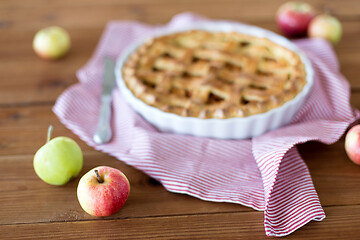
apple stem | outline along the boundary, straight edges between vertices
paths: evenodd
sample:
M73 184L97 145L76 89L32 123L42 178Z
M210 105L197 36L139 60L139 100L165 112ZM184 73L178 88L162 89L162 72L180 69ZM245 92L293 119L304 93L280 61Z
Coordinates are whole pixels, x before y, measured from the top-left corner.
M47 142L49 142L50 141L53 129L53 127L51 124L48 129L47 138Z
M97 169L93 170L95 171L96 176L99 183L103 183L105 181L103 179L99 174Z

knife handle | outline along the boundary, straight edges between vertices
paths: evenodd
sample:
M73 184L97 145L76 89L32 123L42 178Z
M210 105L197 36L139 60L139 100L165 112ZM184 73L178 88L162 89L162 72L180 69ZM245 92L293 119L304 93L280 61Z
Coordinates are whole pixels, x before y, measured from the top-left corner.
M93 139L97 144L101 144L109 142L112 136L111 127L110 128L111 112L111 103L112 99L111 95L105 95L101 97L101 105L99 117L99 121L96 132L95 133L93 137Z

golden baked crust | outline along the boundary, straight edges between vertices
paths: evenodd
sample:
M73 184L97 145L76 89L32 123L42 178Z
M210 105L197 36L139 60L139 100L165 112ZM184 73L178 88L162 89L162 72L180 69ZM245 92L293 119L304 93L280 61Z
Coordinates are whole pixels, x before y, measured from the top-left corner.
M298 55L291 51L265 38L259 38L235 32L210 32L199 30L194 30L157 37L150 40L139 47L127 59L122 70L123 78L127 86L135 96L147 104L163 111L174 113L183 116L203 118L222 118L244 117L265 112L277 107L294 98L303 88L306 83L306 74L304 66Z

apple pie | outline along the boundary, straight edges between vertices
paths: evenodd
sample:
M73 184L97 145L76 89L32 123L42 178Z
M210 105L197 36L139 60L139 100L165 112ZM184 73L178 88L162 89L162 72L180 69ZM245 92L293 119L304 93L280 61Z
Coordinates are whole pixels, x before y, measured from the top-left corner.
M205 119L214 118L222 119L238 117L245 117L266 112L282 105L297 96L302 90L306 83L306 74L304 64L296 53L265 38L256 37L236 32L212 32L201 30L193 30L160 36L147 41L130 54L123 66L122 73L123 79L127 87L135 97L147 104L163 111L186 117L193 117Z

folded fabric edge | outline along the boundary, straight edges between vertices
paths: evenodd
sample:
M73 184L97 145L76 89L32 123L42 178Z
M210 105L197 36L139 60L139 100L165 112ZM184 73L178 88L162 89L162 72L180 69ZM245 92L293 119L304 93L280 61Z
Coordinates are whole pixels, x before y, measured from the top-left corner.
M343 124L342 128L337 129L336 138L332 138L330 141L322 140L318 138L304 139L300 141L289 146L289 147L282 155L280 160L278 159L275 164L275 176L269 191L269 195L265 201L264 220L265 229L266 235L271 236L279 236L277 237L288 235L300 228L312 220L320 221L325 218L325 214L321 206L322 211L314 210L313 214L309 217L305 218L305 221L301 221L298 225L293 227L291 231L284 231L272 226L272 223L267 221L267 216L269 205L275 185L277 181L279 171L281 162L287 153L298 144L301 144L310 141L318 141L328 145L337 142L341 137L349 126L352 123L358 119L358 113L353 118ZM315 188L313 186L317 198L320 205L320 201L316 192ZM310 177L311 178L310 172L304 162ZM301 159L300 155L299 156ZM311 181L312 183L312 178Z
M294 144L283 157L287 159L285 163L283 159L277 171L275 180L271 190L269 198L267 199L264 214L264 220L265 232L267 236L276 236L278 237L288 235L300 228L312 220L320 221L325 218L325 213L322 207L312 180L310 174L308 167L299 154ZM300 201L288 203L288 198L292 199L295 198ZM294 180L292 174L297 172L296 180ZM280 174L281 180L277 180ZM288 186L289 181L292 183ZM275 196L276 200L273 199Z
M289 230L283 231L274 231L267 229L265 231L266 235L270 237L282 237L287 236L291 234L300 228L312 221L316 221L319 222L326 218L326 217L325 213L321 213L321 211L319 214L315 214L312 216L307 217L300 225L294 227Z

